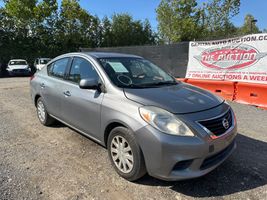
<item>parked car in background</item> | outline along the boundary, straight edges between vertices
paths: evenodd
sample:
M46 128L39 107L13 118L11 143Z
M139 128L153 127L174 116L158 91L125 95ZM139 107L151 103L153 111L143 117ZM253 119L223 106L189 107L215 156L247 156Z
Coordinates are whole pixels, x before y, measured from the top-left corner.
M8 64L7 69L6 69L8 73L10 76L19 75L30 75L31 73L31 69L28 64L26 60L20 59L14 59L10 60Z
M52 58L37 58L34 62L34 66L37 70L41 70L51 59Z
M178 180L194 178L204 175L213 170L229 157L236 147L235 139L237 132L236 121L234 113L230 106L222 99L207 91L178 81L156 65L141 57L132 55L111 53L101 53L72 53L63 55L56 58L31 78L31 95L37 111L37 115L41 123L47 126L52 124L56 119L94 140L107 148L110 160L117 173L128 180L133 181L141 177L147 172L152 176L166 180Z

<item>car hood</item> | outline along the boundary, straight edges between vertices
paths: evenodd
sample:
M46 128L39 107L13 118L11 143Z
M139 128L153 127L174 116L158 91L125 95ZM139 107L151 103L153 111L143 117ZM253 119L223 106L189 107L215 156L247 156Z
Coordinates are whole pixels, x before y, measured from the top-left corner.
M223 103L225 101L220 98L207 91L201 89L187 84L179 83L180 84L169 86L159 87L153 88L131 89L125 88L124 91L126 98L130 99L143 105L152 106L156 106L164 109L172 113L177 114L182 114L203 111L217 106Z

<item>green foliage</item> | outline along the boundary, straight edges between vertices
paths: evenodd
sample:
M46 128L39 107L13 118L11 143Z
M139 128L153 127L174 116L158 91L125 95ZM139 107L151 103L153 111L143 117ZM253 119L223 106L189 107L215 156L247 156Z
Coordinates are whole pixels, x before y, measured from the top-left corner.
M31 21L31 19L33 19L35 15L34 14L34 10L36 6L37 0L8 0L6 4L6 11L8 15L14 17L14 19L16 19L18 23L23 23Z
M99 20L92 16L85 10L81 8L77 0L62 0L60 11L59 18L57 22L57 31L56 38L60 48L63 52L70 51L76 51L79 47L88 46L92 47L96 46L95 42L95 36L97 29L99 25Z
M109 20L106 16L103 20L102 26L103 30L103 38L101 46L118 46L135 45L150 44L154 44L155 42L155 38L154 33L153 33L149 22L146 19L143 23L139 20L133 20L133 19L130 15L126 14L116 14L112 16L111 20Z
M160 4L156 11L159 24L159 32L164 41L171 43L175 42L192 40L197 39L213 38L226 37L232 34L236 34L237 29L231 22L231 18L235 16L239 13L240 0L208 0L200 6L198 5L196 0L161 0Z
M236 16L239 12L240 4L240 0L212 0L203 5L203 16L204 20L203 21L204 25L208 32L210 37L227 37L236 33L236 29L234 26L230 21L232 17Z
M53 57L66 52L78 51L80 47L121 46L130 45L155 44L155 36L148 21L137 21L127 14L115 14L111 19L106 17L101 21L97 16L93 16L80 6L79 0L62 0L59 8L57 0L5 0L3 8L0 8L0 62L5 63L12 58L24 58L31 62L37 57Z
M157 13L157 17L159 24L159 31L160 35L165 41L169 43L183 41L190 40L194 39L197 35L198 29L197 25L198 17L197 3L196 0L162 0L159 6L156 11Z
M253 20L255 20L254 16L250 15L252 14L247 14L245 17L244 23L242 27L240 29L240 33L246 35L244 34L258 33L260 32L259 28L256 25L256 21Z
M37 57L54 57L60 54L73 51L77 51L80 47L104 47L134 45L154 44L159 42L168 43L198 39L209 39L234 36L260 32L255 23L251 23L255 18L251 15L246 15L243 27L237 28L231 23L231 19L239 13L240 0L206 0L204 4L198 5L196 0L161 0L159 6L156 11L159 25L159 36L153 31L148 20L141 21L135 20L128 14L114 14L111 18L105 17L102 20L97 17L92 15L80 6L79 0L61 0L60 8L56 0L4 0L4 5L0 10L0 62L6 62L12 58L24 58L30 61Z

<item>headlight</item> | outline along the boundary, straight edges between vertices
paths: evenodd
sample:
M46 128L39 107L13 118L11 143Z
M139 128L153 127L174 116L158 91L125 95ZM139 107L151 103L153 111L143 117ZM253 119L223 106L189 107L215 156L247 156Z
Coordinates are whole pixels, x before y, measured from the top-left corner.
M162 132L173 135L186 136L194 136L194 135L190 129L180 120L174 115L171 113L163 109L157 107L151 106L143 106L145 107L140 107L139 110L141 117L148 123L155 128L161 131Z

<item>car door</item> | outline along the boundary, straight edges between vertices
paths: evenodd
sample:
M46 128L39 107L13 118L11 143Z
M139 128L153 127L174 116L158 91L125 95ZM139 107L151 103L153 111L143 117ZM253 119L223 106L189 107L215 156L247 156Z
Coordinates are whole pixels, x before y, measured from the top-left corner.
M62 97L64 97L64 95L62 92L62 88L65 82L64 80L68 66L70 59L71 58L67 57L58 60L54 62L47 67L48 71L48 76L43 76L40 82L41 94L41 95L44 100L45 105L48 112L49 113L58 118L62 117L61 111L62 103Z
M104 93L94 90L82 89L78 86L81 79L86 79L91 78L100 80L100 77L95 68L87 59L80 57L74 57L71 65L69 73L67 77L67 81L64 85L63 93L65 94L64 97L62 109L63 116L63 120L81 131L94 137L99 140L100 122L101 105L103 99Z

